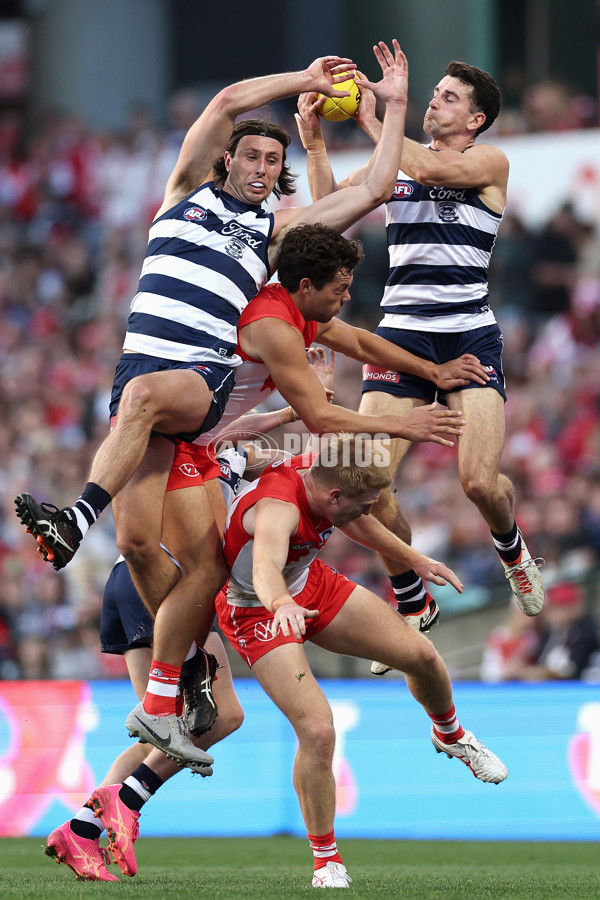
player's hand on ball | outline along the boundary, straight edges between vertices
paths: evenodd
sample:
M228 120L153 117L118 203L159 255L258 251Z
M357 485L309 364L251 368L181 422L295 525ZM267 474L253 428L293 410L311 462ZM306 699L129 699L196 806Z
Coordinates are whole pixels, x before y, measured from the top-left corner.
M328 97L335 97L346 96L347 92L340 83L345 81L344 75L352 74L356 68L356 64L348 58L343 58L336 56L320 57L309 66L307 72L313 81L309 89L323 94Z
M357 70L356 75L361 82L360 87L361 96L359 105L356 116L357 123L362 127L371 120L376 118L376 98L372 91L365 86L366 76L362 71Z
M299 95L297 103L298 112L295 116L298 124L298 128L310 131L315 131L319 130L320 126L318 115L319 110L327 98L323 94L319 94L315 92L304 92Z
M316 111L320 116L332 121L343 121L353 117L357 114L360 101L360 90L353 76L340 84L336 85L347 92L347 96L341 97L323 97L319 94L317 99L322 101ZM348 75L352 73L343 73Z

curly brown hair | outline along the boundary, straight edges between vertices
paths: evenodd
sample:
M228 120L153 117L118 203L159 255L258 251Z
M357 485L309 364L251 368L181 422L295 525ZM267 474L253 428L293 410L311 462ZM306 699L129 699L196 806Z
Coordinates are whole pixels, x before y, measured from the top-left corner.
M281 242L277 262L278 278L281 284L291 293L297 290L302 278L308 277L319 291L325 284L333 280L338 272L351 273L364 258L363 247L360 241L347 239L329 227L317 223L304 225L290 229Z
M286 160L286 150L291 142L291 138L285 129L278 124L259 119L245 119L236 123L228 143L225 149L233 157L242 137L249 135L257 135L275 139L283 145L283 160L282 169L273 193L278 200L283 195L292 195L295 191L295 183L296 176L291 173L289 165ZM223 187L228 175L223 155L213 165L213 173L215 187Z

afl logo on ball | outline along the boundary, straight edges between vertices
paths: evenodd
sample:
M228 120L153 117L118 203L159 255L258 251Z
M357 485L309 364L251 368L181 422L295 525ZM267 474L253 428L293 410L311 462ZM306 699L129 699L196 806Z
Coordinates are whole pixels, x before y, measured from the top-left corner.
M207 216L207 211L200 207L190 207L184 211L183 215L186 220L194 222L194 221L199 222L206 220Z
M413 187L410 183L404 182L397 182L394 189L393 194L394 199L404 199L410 196L413 192Z

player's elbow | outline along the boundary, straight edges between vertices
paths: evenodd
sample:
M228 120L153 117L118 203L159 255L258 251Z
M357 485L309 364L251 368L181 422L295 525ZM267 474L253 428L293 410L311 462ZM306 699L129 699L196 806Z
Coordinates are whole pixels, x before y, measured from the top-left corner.
M328 404L329 409L317 410L312 409L306 415L301 417L303 422L309 430L311 434L320 435L331 433L336 433L340 428L335 416L332 413L332 406Z
M413 176L415 181L424 186L435 186L444 183L443 180L442 172L434 169L429 165L417 164L414 169Z
M367 181L365 186L369 196L369 209L371 210L376 208L390 199L395 185L395 177L384 182L378 181L373 182Z
M238 94L239 88L239 84L233 84L225 87L211 100L210 105L211 109L219 115L237 115L239 111L239 107L240 103Z

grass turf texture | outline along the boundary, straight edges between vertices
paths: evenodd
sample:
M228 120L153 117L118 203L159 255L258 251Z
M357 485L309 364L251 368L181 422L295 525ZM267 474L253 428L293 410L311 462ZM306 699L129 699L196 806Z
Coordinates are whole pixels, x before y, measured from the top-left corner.
M43 838L0 839L0 898L60 899L113 896L143 900L210 898L216 900L227 898L296 898L311 893L312 857L306 841L285 836L263 839L173 839L141 838L136 846L139 870L134 878L123 877L116 865L108 870L122 877L121 884L78 881L66 866L57 864L43 853ZM486 898L518 900L583 900L600 896L600 853L597 843L559 843L376 841L341 840L339 844L353 882L347 894L362 897L460 900Z

